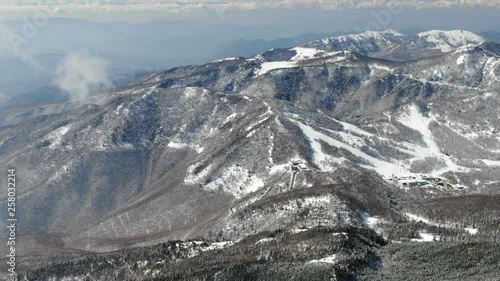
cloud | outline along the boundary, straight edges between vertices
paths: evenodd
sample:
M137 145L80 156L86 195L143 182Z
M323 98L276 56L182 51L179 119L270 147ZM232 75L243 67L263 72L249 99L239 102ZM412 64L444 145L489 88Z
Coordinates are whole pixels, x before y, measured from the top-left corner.
M108 62L102 58L96 57L84 52L68 54L57 68L54 84L56 85L68 95L71 100L81 100L87 98L92 92L108 88L112 86L108 72Z
M360 8L370 7L401 6L420 8L463 6L468 7L486 6L487 7L496 7L500 6L500 0L387 0L280 0L276 1L268 0L235 0L231 1L201 0L186 0L182 1L176 0L41 0L0 0L0 10L25 10L32 9L36 10L43 6L51 7L51 9L61 9L67 11L121 11L125 12L130 11L155 11L160 10L181 12L202 8L225 9L229 8L234 9L239 9L280 8L289 8L305 6L313 6L325 9Z

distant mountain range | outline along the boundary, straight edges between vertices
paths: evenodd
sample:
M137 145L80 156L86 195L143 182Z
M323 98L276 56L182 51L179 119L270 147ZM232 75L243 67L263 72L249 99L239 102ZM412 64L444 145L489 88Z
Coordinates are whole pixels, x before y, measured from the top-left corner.
M26 280L185 280L457 280L495 280L500 273L495 262L499 256L500 118L500 45L466 31L430 31L411 36L389 30L321 39L290 48L270 50L248 58L237 57L218 60L204 65L180 67L143 76L125 87L94 95L88 100L11 108L0 117L0 152L4 169L16 166L19 179L19 251ZM486 248L491 252L483 260L479 257ZM440 275L447 266L450 275Z
M0 107L7 105L58 100L63 101L67 100L68 96L53 86L54 71L68 53L81 51L80 46L84 46L85 51L102 58L110 62L109 75L115 86L123 86L144 73L156 72L178 66L193 64L198 65L220 58L235 56L249 57L273 48L289 48L322 38L329 37L334 38L349 32L313 33L306 33L290 37L290 32L284 33L284 29L259 27L249 28L229 24L205 26L201 24L192 22L153 21L138 24L119 22L103 23L63 18L53 18L44 29L44 35L34 37L27 45L23 45L21 50L25 57L37 62L43 69L33 69L29 63L14 57L6 50L0 56L0 91L6 95L0 102ZM23 21L5 22L8 29L19 35L22 31ZM489 40L500 41L499 33L491 32L478 33ZM409 34L417 34L417 29L403 32ZM54 43L61 37L65 37L65 42ZM67 30L79 30L77 34ZM205 44L196 44L202 40Z

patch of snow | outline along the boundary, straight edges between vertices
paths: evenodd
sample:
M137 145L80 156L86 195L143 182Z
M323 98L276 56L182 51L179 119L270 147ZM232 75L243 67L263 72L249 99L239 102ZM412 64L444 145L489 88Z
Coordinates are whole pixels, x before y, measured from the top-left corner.
M406 216L412 220L418 222L420 221L426 224L439 227L443 227L455 229L461 229L454 226L457 224L448 222L443 223L439 223L431 221L430 220L420 216L409 213L405 213ZM466 228L462 229L472 235L473 235L477 234L478 230L477 228L467 227Z
M330 203L332 199L330 196L328 196L324 195L326 196L310 197L304 199L304 204L309 205L313 205L313 206L324 203Z
M222 249L233 245L235 243L232 241L225 241L221 242L215 242L210 244L210 246L202 250L205 252L205 251L209 251L213 250Z
M461 55L461 57L460 55L456 62L458 64L456 65L460 65L464 64L465 59L465 55Z
M184 143L171 142L166 146L168 147L178 149L183 149L189 147L189 145Z
M274 135L272 132L269 138L269 146L268 151L269 157L268 155L268 160L271 166L275 165L274 164L273 154L274 144Z
M239 57L227 57L229 58L225 58L217 60L212 61L212 63L224 62L229 61L233 61L238 60L241 58Z
M68 170L70 166L67 164L63 165L62 166L58 171L57 171L49 178L48 182L52 182L56 180L61 178L63 175L67 174Z
M204 148L198 145L190 145L185 143L181 143L170 141L167 145L167 147L175 149L182 149L191 148L196 150L197 152L198 153L202 153L204 149Z
M309 263L320 263L335 264L337 260L337 256L334 254L335 255L328 256L324 258L317 260L313 260L307 262Z
M257 73L257 76L260 76L265 74L273 70L280 69L291 68L296 67L296 62L290 61L280 61L276 62L266 62L261 65L261 67Z
M469 234L473 235L476 235L478 233L478 229L476 228L468 227L463 230L467 231Z
M268 243L269 242L276 240L276 238L265 238L261 239L255 243L255 245Z
M420 232L418 233L421 238L417 238L411 239L411 241L418 242L431 242L438 241L440 240L440 236L435 235L435 234L423 232Z
M487 78L487 79L491 85L494 82L498 81L497 68L500 67L500 59L497 57L490 57L485 64L483 68L483 72Z
M391 72L393 69L391 67L375 63L371 63L373 64L369 64L369 66L371 70L375 69L384 71L389 72Z
M301 233L310 230L307 228L301 228L297 229L293 229L289 231L290 233L295 234Z
M252 124L246 128L246 131L251 131L251 130L255 131L255 127L256 128L263 123L271 118L273 116L267 116L265 117L253 124Z
M70 125L66 125L55 130L48 135L47 140L48 138L51 142L50 146L48 146L52 149L55 149L61 144L63 136L69 131L71 127Z
M485 165L490 166L500 166L500 161L496 160L492 160L482 159L481 160Z
M204 147L197 145L194 146L194 147L198 154L200 154L204 151Z
M310 141L312 147L315 153L314 156L315 160L321 168L321 161L330 161L333 159L330 157L325 157L321 150L321 145L315 140L322 140L334 147L343 148L347 150L356 156L361 158L365 160L371 164L369 165L361 165L367 168L375 170L379 174L384 176L389 177L395 174L408 173L404 168L398 165L378 159L372 156L365 153L359 149L347 144L343 143L324 134L316 131L312 128L297 121L295 121ZM319 159L317 158L322 157Z
M487 185L491 185L498 184L500 183L500 181L488 181L483 184Z
M362 129L355 125L345 122L339 120L334 118L327 115L323 112L319 110L317 111L324 114L325 114L326 117L331 120L342 125L343 129L357 134L369 137L373 137L375 135Z
M343 158L338 158L328 155L323 152L321 143L317 141L317 138L313 138L309 136L308 136L311 147L313 151L313 157L314 161L319 168L323 171L334 171L338 168L336 166L346 160L348 159Z
M211 166L206 167L197 174L194 174L194 170L198 167L198 164L192 164L188 169L186 176L184 180L184 183L191 184L198 184L202 183L208 174L210 170Z
M430 225L441 226L441 224L434 223L425 218L424 218L420 216L409 213L404 214L412 220L417 222L420 221L421 221L425 223Z
M194 87L186 87L185 89L184 87L184 92L183 92L186 98L191 98L197 95L198 95L198 88Z
M494 94L491 92L487 92L483 94L483 98L489 98L493 96Z
M296 55L290 59L293 61L304 60L313 58L320 53L326 53L323 51L321 51L317 49L313 48L296 47L291 49L292 51L293 49L296 53Z
M465 168L457 165L452 161L451 157L448 157L443 154L435 141L432 133L429 127L431 121L436 121L436 120L422 115L416 105L413 104L406 107L406 112L397 120L402 124L418 132L422 135L425 147L415 145L407 143L404 144L415 152L416 159L424 159L428 157L436 157L441 159L446 165L446 167L429 173L431 175L438 176L449 171L469 171Z
M223 126L224 125L233 120L238 116L238 113L234 113L230 114L230 115L226 117L225 121L223 122Z
M332 58L330 58L326 60L324 60L324 63L335 63L347 60L348 58L347 54L346 56L336 56Z
M476 46L477 45L470 44L469 45L465 45L457 48L455 51L457 53L464 53L472 51Z
M289 170L289 164L279 164L281 165L276 165L272 166L269 170L270 174L275 174L279 173L288 172Z
M297 47L290 50L296 50L296 55L287 61L263 62L261 66L256 75L257 77L265 74L271 71L278 69L282 69L293 68L298 66L299 62L316 57L321 56L321 57L328 56L333 56L321 63L333 63L345 60L347 59L348 54L352 54L347 51L325 52L312 48Z
M258 177L254 174L250 174L248 170L242 167L238 166L231 166L223 171L221 175L216 179L204 187L210 190L221 190L227 192L231 194L237 198L240 198L251 193L255 192L264 187L264 182Z
M123 107L123 103L122 103L116 108L115 113L116 114L118 114L116 115L120 114L120 110L121 111Z
M358 137L354 135L351 134L351 132L347 133L340 131L337 132L329 130L328 131L335 135L339 136L341 138L342 142L346 143L354 147L355 147L359 148L365 145L366 145L365 138Z
M363 220L367 226L368 225L370 228L374 228L380 220L380 218L370 216L370 215L366 213L362 213L362 216Z

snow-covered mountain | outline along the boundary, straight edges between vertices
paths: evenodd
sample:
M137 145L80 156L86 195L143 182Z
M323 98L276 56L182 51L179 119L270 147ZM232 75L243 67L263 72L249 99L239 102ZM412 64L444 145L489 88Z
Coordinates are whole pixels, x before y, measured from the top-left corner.
M472 46L477 46L485 42L484 38L471 32L460 30L447 31L435 30L423 32L383 51L375 56L391 59L405 60L414 59L419 59L427 57L435 56L452 51L460 47L469 45Z
M330 37L304 44L304 47L320 49L320 50L333 51L348 50L366 55L370 55L403 42L410 37L408 36L392 30L388 30L386 31L367 31L361 34L355 34L336 37Z
M352 241L372 241L369 247L378 247L373 230L394 241L430 241L455 237L486 240L495 237L499 207L469 211L473 196L483 196L483 201L494 207L495 193L500 186L500 121L497 110L500 105L500 44L481 41L468 33L425 33L412 37L389 31L326 39L290 49L276 49L248 58L232 58L198 66L181 67L143 77L131 85L80 103L43 105L10 111L1 117L0 154L7 167L15 166L23 177L19 189L21 232L27 241L21 253L28 256L44 249L72 255L81 251L106 251L153 244L178 239L206 239L212 243L226 241L229 248L223 251L212 244L206 244L208 256L216 248L229 256L243 246L253 251L272 240L268 233L288 233L298 241L305 241L317 231L337 235L339 226L356 227L361 235L348 235ZM323 249L300 257L300 268L313 261L357 260L345 253L334 258ZM389 55L402 54L402 46L425 42L429 48L413 48L411 58L390 60ZM182 260L189 260L205 251L178 244L171 249L183 248ZM375 256L363 246L364 262L375 263ZM434 212L437 206L451 206L455 212ZM429 56L428 50L444 44L452 49L441 49ZM338 268L331 273L338 277L343 271ZM248 245L248 237L261 237ZM305 250L297 246L298 256Z
M392 30L385 31L370 31L360 34L355 34L321 39L304 44L303 47L327 51L351 51L363 55L391 60L404 61L418 59L435 56L448 52L467 45L473 46L477 46L485 42L484 38L471 32L460 30L447 31L435 30L420 33L414 36L405 35Z
M478 45L485 42L485 39L473 33L466 31L461 30L447 31L434 30L417 34L416 38L419 38L413 41L417 44L424 42L434 44L433 48L437 49L443 52L449 52L459 47L467 45ZM419 42L417 41L422 40Z

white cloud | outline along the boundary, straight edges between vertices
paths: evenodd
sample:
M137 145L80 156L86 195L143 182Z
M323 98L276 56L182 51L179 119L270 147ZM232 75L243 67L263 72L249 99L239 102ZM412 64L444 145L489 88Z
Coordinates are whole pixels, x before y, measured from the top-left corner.
M92 56L90 54L81 52L83 53L73 53L66 56L62 63L58 66L54 83L56 85L62 90L67 93L71 100L81 100L87 98L92 92L106 88L112 87L107 68L109 66L107 61L98 57Z
M236 0L232 1L192 0L18 0L14 1L10 0L0 0L0 10L27 10L29 9L40 10L39 2L42 6L50 7L52 10L77 11L156 11L160 9L168 11L185 11L203 8L225 9L229 8L234 9L251 9L275 7L315 6L325 9L357 8L368 7L397 6L403 6L421 8L432 7L471 6L500 6L500 0L401 0L292 0L283 0L279 1L263 0Z

